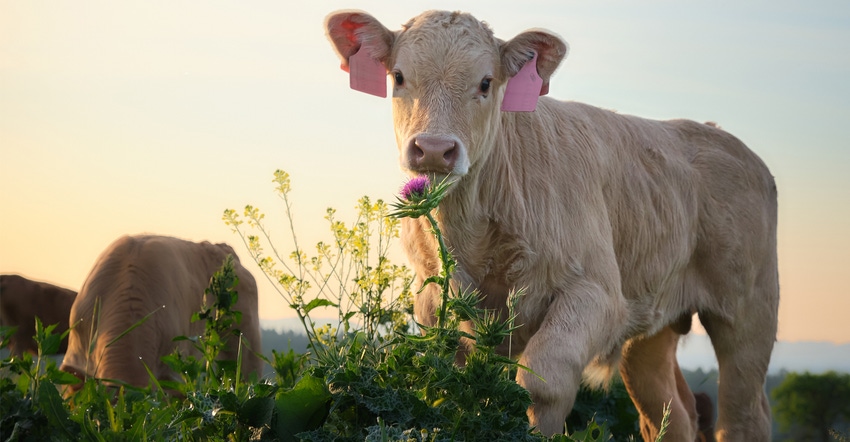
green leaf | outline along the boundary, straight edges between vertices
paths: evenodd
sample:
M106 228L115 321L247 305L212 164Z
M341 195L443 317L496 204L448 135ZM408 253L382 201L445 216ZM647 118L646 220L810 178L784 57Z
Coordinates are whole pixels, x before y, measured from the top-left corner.
M63 385L71 385L79 383L80 379L76 376L70 373L64 371L56 370L49 370L46 374L48 380L54 384Z
M150 369L144 360L140 360L147 373L151 382L151 384L155 386L159 394L161 394L164 392L163 388L156 377ZM117 381L112 381L115 383L126 385L124 382L115 380Z
M326 299L317 298L309 302L304 308L304 313L307 314L312 310L318 307L324 307L328 306L332 307L336 307L338 305Z
M36 334L35 338L37 343L40 348L42 355L54 354L58 352L62 339L61 335L53 334L53 330L57 327L58 324L54 324L44 327L41 320L37 317L35 318L36 324Z
M271 397L254 397L247 400L240 408L238 414L239 420L253 427L260 428L270 425L275 407L275 400Z
M323 379L308 375L303 377L291 390L282 391L277 394L275 400L276 416L273 428L278 438L284 441L297 441L296 434L320 427L328 414L331 396L325 384Z
M438 275L433 275L423 281L422 286L419 291L421 293L428 285L429 284L433 283L439 285L443 284L444 278Z
M90 415L86 414L83 419L82 426L84 437L79 438L82 440L95 441L102 442L106 442L106 438L102 435L97 426Z
M40 384L37 393L37 399L38 407L42 410L51 426L57 430L54 436L63 436L68 439L73 440L77 440L76 436L72 430L72 424L69 413L57 389L51 384L46 382Z

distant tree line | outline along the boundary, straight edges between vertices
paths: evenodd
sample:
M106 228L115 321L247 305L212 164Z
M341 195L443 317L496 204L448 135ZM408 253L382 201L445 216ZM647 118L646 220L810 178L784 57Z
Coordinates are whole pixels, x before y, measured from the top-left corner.
M822 374L800 373L784 371L767 376L765 388L768 395L773 416L772 427L773 441L829 441L850 442L850 374L842 374L830 371ZM717 407L718 383L718 372L715 368L708 372L698 369L693 371L683 370L685 378L692 391L706 393Z
M771 395L776 404L773 409L774 416L784 434L791 437L787 440L829 441L835 440L845 442L850 440L850 374L831 371L822 374L800 373L789 373L782 383L773 390Z
M288 331L278 332L273 329L261 329L261 334L263 353L269 360L272 360L272 350L282 353L286 353L291 349L298 354L306 354L309 341L305 334ZM264 374L268 375L272 374L272 369L270 365L265 364Z

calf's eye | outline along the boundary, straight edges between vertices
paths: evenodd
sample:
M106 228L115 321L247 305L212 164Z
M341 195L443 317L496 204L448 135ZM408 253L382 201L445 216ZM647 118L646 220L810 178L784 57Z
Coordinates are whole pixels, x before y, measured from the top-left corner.
M483 93L487 93L490 87L491 80L490 78L486 78L481 82L480 87L480 91Z
M394 72L394 79L397 86L402 86L404 82L404 79L403 75L399 72Z

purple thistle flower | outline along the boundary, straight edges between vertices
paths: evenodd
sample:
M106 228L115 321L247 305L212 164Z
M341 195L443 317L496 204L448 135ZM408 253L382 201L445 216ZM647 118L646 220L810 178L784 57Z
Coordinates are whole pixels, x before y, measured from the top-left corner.
M430 179L425 175L419 175L409 180L403 187L400 192L403 199L408 201L421 199L425 195L430 185Z

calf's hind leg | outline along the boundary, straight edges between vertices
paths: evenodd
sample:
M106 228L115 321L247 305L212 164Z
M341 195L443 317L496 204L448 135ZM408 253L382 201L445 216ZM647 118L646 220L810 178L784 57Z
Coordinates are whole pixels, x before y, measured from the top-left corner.
M769 305L752 306L747 316L739 315L738 320L733 323L717 316L701 315L701 319L711 339L719 364L718 416L716 427L718 441L770 441L771 419L769 404L764 388L765 380L776 332L775 309L765 315L763 311L759 314L758 309L772 309ZM773 320L760 316L772 316Z
M633 339L624 347L620 364L620 372L628 391L640 414L641 433L645 441L654 441L659 433L665 405L669 403L671 411L665 440L678 441L694 441L697 437L697 419L695 399L687 385L676 360L676 350L680 335L671 328L666 327L653 336Z

